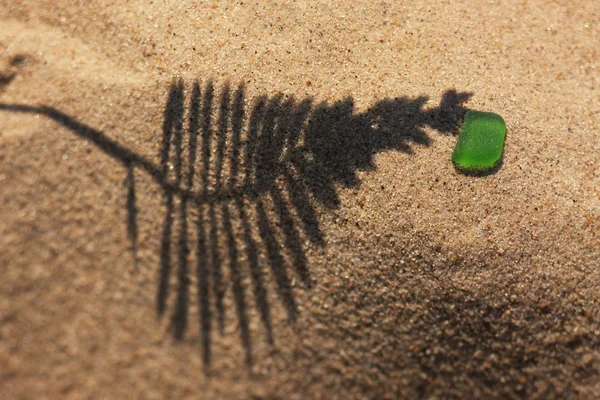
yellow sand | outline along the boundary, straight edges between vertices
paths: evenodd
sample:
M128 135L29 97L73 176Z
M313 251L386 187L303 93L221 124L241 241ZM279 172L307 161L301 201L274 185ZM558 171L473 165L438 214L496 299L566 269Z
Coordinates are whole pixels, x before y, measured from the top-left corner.
M600 338L600 10L597 1L509 1L317 2L31 1L0 0L0 392L3 398L232 398L236 399L467 398L600 398ZM508 130L502 168L486 176L460 175L449 161L462 115L469 109L496 112L506 120Z

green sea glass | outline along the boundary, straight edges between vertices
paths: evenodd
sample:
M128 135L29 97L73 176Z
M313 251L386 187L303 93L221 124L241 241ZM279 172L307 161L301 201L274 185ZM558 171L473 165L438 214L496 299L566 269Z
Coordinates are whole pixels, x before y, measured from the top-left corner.
M499 164L503 153L506 131L506 124L502 117L494 113L488 112L472 111L468 111L465 116L463 126L461 131L452 156L452 160L455 166L460 170L466 172L484 172L492 169Z

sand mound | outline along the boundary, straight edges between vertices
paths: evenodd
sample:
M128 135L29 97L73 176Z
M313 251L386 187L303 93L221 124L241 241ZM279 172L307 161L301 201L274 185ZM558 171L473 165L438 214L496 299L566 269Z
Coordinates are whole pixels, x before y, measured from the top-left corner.
M99 397L180 398L555 398L600 396L598 283L600 279L600 108L598 43L600 15L594 2L462 2L440 6L424 0L405 4L339 2L335 4L164 3L135 1L125 4L20 1L0 3L0 265L4 266L0 289L0 390L11 398ZM502 167L484 176L465 176L454 170L450 158L463 115L469 109L496 112L507 121L508 131Z

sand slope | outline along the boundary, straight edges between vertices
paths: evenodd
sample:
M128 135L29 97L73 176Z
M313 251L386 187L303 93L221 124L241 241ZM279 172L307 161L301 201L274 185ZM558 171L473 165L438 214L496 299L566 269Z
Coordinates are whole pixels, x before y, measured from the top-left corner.
M599 10L594 1L464 2L293 2L271 3L85 2L0 1L0 266L0 391L10 398L515 398L597 398L600 394L599 368L600 150ZM484 177L458 174L449 161L463 114L469 109L498 112L507 121L508 133L502 168Z

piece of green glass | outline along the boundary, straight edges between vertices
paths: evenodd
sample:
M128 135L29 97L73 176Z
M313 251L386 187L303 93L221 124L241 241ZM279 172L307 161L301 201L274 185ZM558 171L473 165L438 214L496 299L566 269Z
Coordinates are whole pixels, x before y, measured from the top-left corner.
M503 151L506 132L506 125L501 116L490 112L468 111L465 116L463 126L453 153L452 158L453 163L459 170L467 172L474 172L478 171L485 172L497 166L501 159Z

